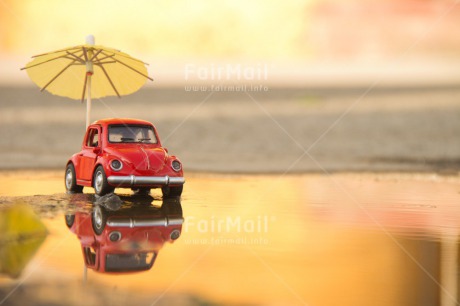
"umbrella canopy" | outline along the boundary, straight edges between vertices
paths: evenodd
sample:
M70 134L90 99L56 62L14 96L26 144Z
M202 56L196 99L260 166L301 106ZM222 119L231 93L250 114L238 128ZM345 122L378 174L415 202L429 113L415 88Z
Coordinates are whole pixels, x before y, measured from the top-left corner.
M134 93L144 85L147 79L152 80L148 75L145 63L118 50L93 44L95 38L91 35L87 37L86 44L67 48L34 56L32 61L21 69L26 69L29 76L41 89L56 95L81 100L87 99L87 126L89 125L91 102L91 98L99 98L107 96L121 96Z

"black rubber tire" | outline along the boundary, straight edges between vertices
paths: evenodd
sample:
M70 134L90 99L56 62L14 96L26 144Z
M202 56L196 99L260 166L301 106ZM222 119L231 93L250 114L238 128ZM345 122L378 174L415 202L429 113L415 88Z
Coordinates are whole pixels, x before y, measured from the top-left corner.
M66 214L65 217L65 221L68 228L70 229L73 225L75 221L75 215L73 214Z
M175 187L170 186L166 186L162 187L162 191L163 197L176 197L181 196L183 189L183 185L179 186L173 186Z
M183 212L180 198L166 198L165 200L164 198L161 208L162 212L167 216L171 217L176 216L183 216Z
M66 168L64 180L65 180L65 183L66 191L70 193L82 193L83 189L83 186L77 185L76 178L76 174L74 166L72 163L69 163Z
M102 166L98 166L95 171L93 177L93 187L97 195L101 196L105 195L114 191L114 187L110 186L108 183L106 175L104 170Z
M104 208L100 205L93 205L93 210L91 215L92 225L94 231L96 235L101 235L103 232L105 228L107 220L107 214Z

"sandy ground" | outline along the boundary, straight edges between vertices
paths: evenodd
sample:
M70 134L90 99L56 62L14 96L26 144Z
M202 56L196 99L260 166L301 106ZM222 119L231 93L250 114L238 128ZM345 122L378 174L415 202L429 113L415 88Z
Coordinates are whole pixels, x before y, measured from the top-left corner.
M145 88L135 94L121 98L107 98L94 101L92 119L112 117L131 117L145 119L155 123L165 146L182 159L186 170L214 172L247 173L265 173L341 171L419 171L456 173L460 167L460 143L457 138L460 133L459 106L460 88L456 86L419 87L405 88L377 86L371 89L365 87L347 88L313 88L293 89L269 87L267 92L188 91L184 88ZM0 87L0 169L35 168L63 168L68 158L79 149L84 131L85 105L76 101L39 92L38 88L16 87Z

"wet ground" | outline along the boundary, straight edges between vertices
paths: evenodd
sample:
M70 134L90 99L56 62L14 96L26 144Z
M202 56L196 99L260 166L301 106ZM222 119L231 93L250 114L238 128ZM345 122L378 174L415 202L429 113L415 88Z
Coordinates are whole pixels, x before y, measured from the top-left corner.
M16 278L3 272L0 276L0 305L127 305L342 305L456 305L458 297L458 241L460 218L460 179L455 176L441 176L433 174L358 174L267 176L253 176L189 174L182 198L162 199L160 192L154 191L151 196L135 196L128 190L117 190L118 197L96 198L88 187L83 194L69 195L64 193L62 173L55 171L3 172L0 178L0 213L19 207L30 207L46 227L48 235L37 247ZM5 250L12 242L0 235L0 269L5 261Z

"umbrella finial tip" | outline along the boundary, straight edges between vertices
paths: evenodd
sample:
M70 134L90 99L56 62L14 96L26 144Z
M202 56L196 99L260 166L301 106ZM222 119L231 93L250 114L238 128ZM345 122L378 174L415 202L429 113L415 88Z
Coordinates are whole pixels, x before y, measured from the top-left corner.
M94 35L90 34L91 35L86 36L86 44L91 45L95 45L95 39Z

